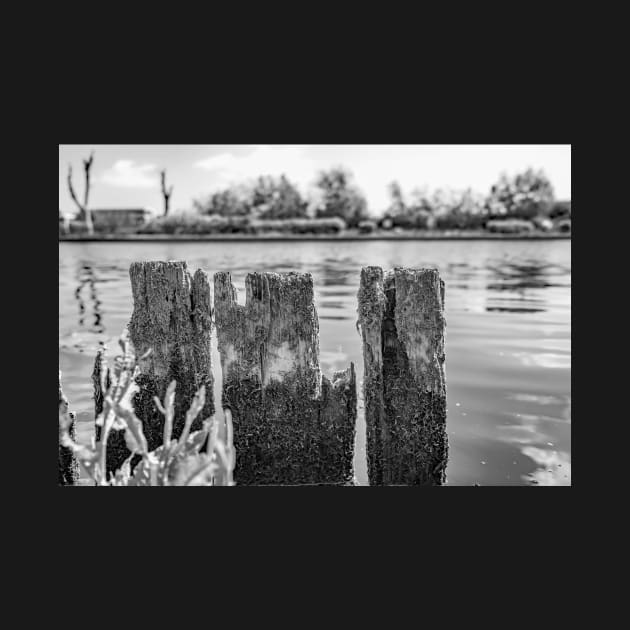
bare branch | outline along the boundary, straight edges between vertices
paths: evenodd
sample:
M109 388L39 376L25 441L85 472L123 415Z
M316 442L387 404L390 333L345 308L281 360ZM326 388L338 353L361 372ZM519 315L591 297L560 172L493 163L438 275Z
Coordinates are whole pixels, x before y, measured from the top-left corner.
M83 161L85 173L85 193L84 208L87 209L88 205L88 200L90 189L90 170L93 162L94 156L93 150L90 155L89 159Z
M92 151L88 160L83 160L83 162L85 173L85 185L84 204L80 203L74 190L72 183L72 165L68 164L68 174L67 179L69 191L72 198L79 209L79 218L85 221L89 234L93 234L93 227L91 215L88 209L88 202L90 186L90 169L93 163L94 155Z
M88 209L88 203L90 188L90 171L94 158L94 152L92 151L88 160L83 160L85 175L85 183L84 208L84 217L89 234L93 234L93 225L91 213Z
M69 163L68 168L68 173L67 180L70 194L72 198L76 204L79 209L82 218L84 214L84 209L78 200L72 185L72 167Z
M169 203L173 190L173 186L171 185L167 192L166 185L166 170L162 170L160 173L161 179L161 186L162 194L164 198L164 203L165 207L164 216L167 216L169 209Z

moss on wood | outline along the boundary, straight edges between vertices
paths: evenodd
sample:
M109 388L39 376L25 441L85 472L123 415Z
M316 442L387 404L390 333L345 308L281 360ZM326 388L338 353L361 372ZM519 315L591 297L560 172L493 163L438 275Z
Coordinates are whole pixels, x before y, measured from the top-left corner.
M205 272L197 270L192 278L184 261L157 262L133 262L130 268L134 307L129 327L130 338L139 359L151 348L150 356L139 361L140 374L136 379L138 390L133 399L134 412L141 420L150 451L163 444L164 417L155 406L153 397L157 396L162 401L169 383L176 380L175 409L172 437L177 439L183 430L185 415L195 394L203 384L206 388L206 399L204 407L191 426L191 431L201 430L203 421L214 413L210 341L212 318L209 281Z
M63 486L68 485L77 485L79 478L79 464L74 454L70 448L63 446L59 443L58 452L58 484ZM61 371L59 374L59 414L62 415L68 412L68 401L62 389L61 382ZM76 440L75 421L75 414L69 411L69 416L72 422L68 432L72 440Z
M366 267L362 269L358 301L358 320L363 340L364 372L364 392L367 444L368 476L371 485L440 485L444 483L448 451L446 428L446 388L444 372L444 285L435 269L395 269L385 274L380 267Z
M313 282L310 274L249 273L246 279L246 306L239 306L229 273L219 272L214 276L216 325L223 375L223 406L232 411L236 457L235 482L240 485L348 484L353 480L353 459L356 413L356 379L353 364L345 372L336 372L332 382L321 374L319 366L319 326L313 299Z
M111 384L111 378L109 369L106 363L105 349L101 348L97 351L92 376L94 395L94 405L95 421L103 411L103 405L104 397ZM106 469L107 475L115 473L129 456L130 452L126 445L124 431L120 430L111 430L108 435L106 457ZM100 441L102 428L100 425L95 424L95 441Z

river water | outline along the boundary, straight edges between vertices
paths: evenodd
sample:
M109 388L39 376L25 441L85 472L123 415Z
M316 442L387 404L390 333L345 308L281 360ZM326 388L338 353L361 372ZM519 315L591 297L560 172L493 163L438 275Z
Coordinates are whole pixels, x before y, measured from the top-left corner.
M525 241L424 241L133 243L59 243L59 362L64 390L77 417L79 441L86 443L92 438L94 421L91 377L95 352L102 342L116 354L116 340L129 320L133 308L129 272L130 262L142 260L186 260L191 271L201 267L211 276L218 270L230 271L243 303L245 275L250 271L304 271L312 273L320 325L320 366L327 376L354 363L359 382L363 374L361 339L355 327L360 268L367 265L421 267L437 267L445 284L446 332L447 426L449 440L448 485L571 485L571 246L569 240ZM368 485L365 451L365 430L360 382L355 464L355 473L360 485ZM218 370L219 362L214 342L213 364Z

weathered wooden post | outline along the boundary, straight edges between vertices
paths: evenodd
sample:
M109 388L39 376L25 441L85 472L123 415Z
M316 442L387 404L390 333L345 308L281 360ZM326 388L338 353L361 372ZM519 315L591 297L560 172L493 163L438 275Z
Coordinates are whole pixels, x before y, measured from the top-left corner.
M353 483L353 460L356 414L356 379L353 363L347 370L335 373L331 382L321 374L319 363L319 325L313 299L313 282L310 273L249 273L246 279L246 305L238 305L229 272L219 272L214 275L214 303L218 342L223 374L222 404L232 412L236 458L234 477L237 485L297 485L306 484L344 485Z
M203 384L206 389L205 406L191 426L191 431L201 430L203 421L214 413L210 339L212 324L212 313L209 282L206 273L198 269L192 278L184 261L131 263L130 270L134 307L129 327L130 339L138 358L140 374L136 379L138 390L133 399L134 412L142 422L149 449L153 450L163 443L164 417L155 406L154 395L163 401L167 386L173 380L177 381L172 438L178 438L183 430L186 413L195 394ZM152 351L146 359L140 359L150 347Z
M94 401L95 421L103 411L103 405L104 397L111 384L110 371L106 364L105 352L105 348L100 348L97 353L93 370L92 377L94 392ZM125 436L124 431L116 430L111 430L108 435L106 457L106 471L108 478L110 473L115 473L129 456L130 452L126 445ZM100 440L102 427L95 424L95 437L96 441Z
M358 299L358 321L363 339L365 416L367 433L368 474L370 485L440 485L444 483L448 451L446 428L446 387L444 369L444 285L435 269L411 269L397 268L384 274L380 267L366 267L362 269Z
M59 444L58 455L59 485L76 485L79 479L79 464L72 450ZM72 423L68 432L72 439L76 440L75 424L75 414L72 412L68 412L68 401L62 390L61 381L61 370L59 373L59 414L62 415L68 413Z

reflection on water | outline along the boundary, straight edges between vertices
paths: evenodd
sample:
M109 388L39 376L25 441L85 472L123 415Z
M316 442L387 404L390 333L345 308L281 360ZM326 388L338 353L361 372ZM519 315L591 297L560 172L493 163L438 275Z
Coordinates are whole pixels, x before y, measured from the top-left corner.
M525 477L535 483L542 485L570 485L571 473L571 466L570 455L564 452L528 446L523 449L523 453L535 461L540 467Z
M571 357L565 353L535 352L519 352L512 355L521 360L524 365L538 367L554 369L556 368L565 369L569 369L570 365Z
M545 310L538 308L516 307L513 306L509 307L491 307L489 306L485 308L489 312L502 312L523 313L527 313L542 312Z
M79 439L89 441L93 428L93 403L90 377L96 348L105 343L115 352L115 340L129 320L133 308L128 268L134 260L186 260L191 271L202 267L211 277L217 270L230 270L240 303L244 303L244 278L249 271L300 271L313 273L316 306L320 322L320 364L326 375L355 363L360 388L363 371L360 337L355 327L360 268L365 265L423 267L437 267L446 284L446 361L449 449L447 485L496 484L570 485L571 264L570 241L477 241L471 242L375 241L367 242L184 243L60 243L59 272L59 355L64 388L74 410L78 411ZM362 395L360 389L355 468L359 483L367 484ZM219 366L218 355L214 347L213 364Z
M80 353L92 351L104 343L105 326L104 321L103 302L100 298L98 285L103 281L99 278L99 272L101 268L98 264L91 264L83 260L78 260L72 276L72 296L75 302L75 309L73 317L69 317L70 306L67 296L62 305L60 293L60 330L59 345L60 349L73 348ZM66 284L60 275L60 292L62 285ZM70 327L69 331L64 334L62 330ZM112 271L111 265L106 265L107 270ZM62 312L66 314L65 318L61 317Z
M83 299L83 288L87 285L89 289L89 298L94 318L93 325L90 330L96 333L102 333L104 329L101 322L102 317L101 308L101 301L97 298L96 279L93 266L84 263L79 270L78 275L78 285L74 293L74 295L78 303L79 311L79 316L78 325L82 328L85 324L85 319L86 305Z
M487 287L493 290L509 290L546 287L553 286L566 286L550 280L565 276L570 272L570 268L543 261L533 260L521 260L517 261L506 259L487 261L486 268L495 274L500 281Z
M557 288L570 289L570 265L556 263L538 259L516 259L512 256L486 261L485 268L490 274L490 280L486 286L488 294L488 302L486 308L488 312L535 313L545 311L547 304L546 300L538 296L541 289Z

